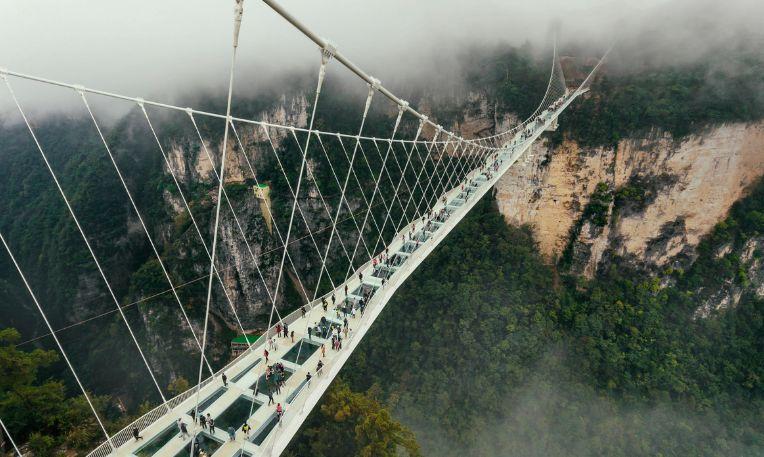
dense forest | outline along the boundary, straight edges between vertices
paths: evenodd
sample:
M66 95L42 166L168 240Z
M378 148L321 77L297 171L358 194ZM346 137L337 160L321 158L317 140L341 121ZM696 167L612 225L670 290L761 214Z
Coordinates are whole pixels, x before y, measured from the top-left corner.
M696 318L698 284L707 284L712 288L726 281L741 281L736 255L719 258L716 254L721 247L764 235L764 185L761 181L701 245L699 258L686 271L671 272L672 285L664 287L655 275L616 266L590 282L574 277L557 277L554 269L540 260L528 227L507 227L491 199L485 198L392 300L341 375L356 390L384 391L388 407L414 429L426 455L614 455L726 455L755 456L764 452L764 351L764 301L749 289L738 306L702 319ZM323 432L327 419L317 412L294 446L320 456L338 455L312 446L314 436Z
M531 228L507 226L490 197L486 197L396 294L286 453L293 456L496 455L719 455L755 456L764 453L764 302L751 291L738 250L749 241L764 237L764 183L759 183L701 243L695 259L678 269L642 272L616 260L590 282L568 273L565 254L556 265L545 264L537 252ZM589 95L574 104L548 139L555 143L567 137L589 147L615 145L621 138L655 128L680 137L712 123L758 119L764 115L760 101L747 95L762 87L762 56L740 51L689 65L625 72L608 69ZM81 454L100 438L97 423L80 421L88 408L50 344L15 346L25 339L10 328L0 329L0 417L36 455L53 455L61 446ZM43 293L52 302L68 302L87 258L83 250L69 250L76 233L53 195L38 158L20 153L31 146L22 128L0 138L1 190L6 197L3 207L19 216L0 225L18 243L31 271L45 272L33 279L47 285ZM97 140L74 135L77 119L49 119L43 136L57 165L67 170L65 181L101 236L94 240L127 300L161 290L159 266L151 261L146 243L133 244L129 237L113 252L107 240L120 238L129 214L105 162L96 158ZM523 115L532 112L544 89L547 62L538 60L529 47L520 47L472 57L464 84L497 101L497 110ZM103 379L105 386L125 385L117 398L97 394L96 403L112 432L149 407L151 397L123 378ZM636 182L616 190L599 185L583 216L596 225L608 224L606 208L613 201L616 211L629 211L651 197L648 184ZM156 156L148 163L124 155L125 165L148 182L138 203L179 233L188 230L188 221L172 219L150 194L170 188ZM85 330L101 334L100 344L87 356L92 363L85 373L92 378L128 345L115 318L104 325L95 322ZM319 112L321 129L353 125L357 112L336 95L343 88L331 85ZM732 283L745 290L738 306L698 318L698 305L707 294ZM0 262L0 291L7 303L28 303L5 257ZM139 148L130 115L115 127L109 139ZM3 327L38 328L40 323L5 308ZM442 122L457 121L466 106L440 100ZM171 308L172 302L164 297L131 309L136 322L146 310ZM200 315L199 289L188 288L190 314ZM192 203L204 208L207 186L191 188ZM187 245L164 245L166 255L187 255ZM62 311L53 317L61 326L79 316ZM178 267L178 276L193 273L193 257ZM242 205L247 193L231 185L231 196ZM731 66L750 69L733 77L718 69ZM268 103L249 101L243 110L255 113ZM215 141L219 127L213 124L201 127ZM274 177L277 164L265 161L259 165ZM274 192L284 192L285 182L273 179ZM39 254L43 250L57 253L60 263ZM330 181L325 169L318 167L316 179ZM375 120L389 120L389 114L378 109ZM168 391L181 388L167 377ZM202 98L201 104L215 111L214 103ZM718 255L727 246L733 246L729 254ZM231 332L215 336L224 342ZM24 206L37 194L34 206Z

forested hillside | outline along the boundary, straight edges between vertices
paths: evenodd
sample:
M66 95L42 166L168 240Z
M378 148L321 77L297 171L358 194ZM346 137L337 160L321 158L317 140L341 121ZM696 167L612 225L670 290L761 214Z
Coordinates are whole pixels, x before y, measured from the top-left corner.
M764 242L764 183L758 182L680 267L653 270L636 268L616 256L589 281L569 269L569 256L551 262L541 257L531 227L508 226L492 198L486 197L396 294L287 451L291 456L498 455L542 456L573 455L756 456L764 454L764 301L756 290ZM86 223L128 316L157 366L163 389L175 394L196 371L187 330L169 294L160 271L95 136L74 134L91 125L74 116L39 120L41 137ZM746 96L762 87L761 54L741 52L687 66L611 70L561 118L560 129L544 138L552 145L569 139L591 148L611 146L623 138L654 128L673 134L678 142L687 134L721 122L755 120L764 115L760 99ZM9 122L0 127L0 191L5 195L0 228L11 238L58 328L112 309L72 225L22 125ZM81 455L101 438L96 423L79 421L88 410L49 339L34 340L44 331L8 259L0 255L0 368L4 374L0 396L0 416L38 456L54 455L63 448ZM463 127L467 118L481 118L491 129L500 128L502 116L529 115L544 92L548 63L527 47L505 47L468 56L463 86L471 98L439 98L413 87L408 100L427 102L440 123ZM109 137L142 209L151 220L163 257L175 259L170 274L179 284L203 274L204 257L189 220L177 212L178 195L137 111L132 111L109 128ZM148 386L139 384L141 367L119 319L111 313L61 335L96 394L112 432L157 402ZM156 119L165 148L176 152L186 172L181 181L202 226L209 226L211 177L200 172L200 147L177 118ZM263 138L249 131L245 143L253 148L257 169L272 188L275 218L283 220L289 210L287 179L295 179L300 147L287 141L277 147L290 177L284 179ZM264 291L253 285L255 272L243 258L242 241L224 237L223 259L235 267L232 276L248 329L262 329ZM623 188L598 187L580 222L606 225L615 211L634 211L658 190L636 180ZM365 93L345 93L343 85L331 82L319 105L317 127L353 132ZM242 172L243 178L226 186L235 207L244 214L247 239L268 254L276 244L248 190L255 180ZM267 93L239 103L244 117L267 116L282 109L297 119L309 108L302 94ZM237 330L223 305L214 310L210 354L217 365L228 360L228 340ZM203 313L203 284L193 283L180 293L186 310L197 325ZM376 106L370 116L368 135L387 135L395 113ZM315 259L306 242L293 248L307 278L315 281ZM719 290L732 290L740 296L735 306L702 308ZM332 195L338 194L328 170L318 159L312 176ZM296 285L287 280L279 307L292 310L300 300ZM304 196L314 229L326 220L315 197ZM200 127L211 145L220 141L221 125L211 122ZM219 112L221 97L202 97L192 105ZM284 80L299 92L309 85L300 75ZM750 68L729 80L718 68ZM265 257L261 266L272 275L276 257ZM353 205L360 206L360 188L350 189ZM231 217L224 216L224 234L233 233ZM413 122L401 127L401 136L413 135ZM362 170L361 182L373 179Z
M673 455L756 456L764 452L764 351L764 300L748 289L739 305L704 318L696 317L698 301L695 291L699 282L713 286L725 281L742 281L734 254L721 259L713 253L727 242L739 245L763 235L764 183L760 183L703 244L700 257L686 273L674 272L667 278L617 267L592 282L558 275L537 256L528 228L507 227L490 198L485 198L393 299L341 375L356 390L382 390L392 411L415 430L425 455L479 455L558 456L581 455ZM318 456L339 455L310 445L332 420L317 412L293 449L309 449Z

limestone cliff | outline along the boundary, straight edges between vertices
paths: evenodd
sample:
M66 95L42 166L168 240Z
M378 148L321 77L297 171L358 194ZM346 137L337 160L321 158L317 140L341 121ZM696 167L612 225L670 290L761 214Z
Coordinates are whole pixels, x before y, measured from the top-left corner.
M573 270L590 277L606 262L610 252L641 265L663 267L692 255L701 237L725 216L731 205L745 194L747 186L764 174L764 122L717 125L678 141L657 131L641 138L624 139L614 148L583 149L570 140L555 148L542 141L535 145L528 160L522 161L497 183L498 205L509 223L528 224L534 228L542 253L551 261L560 257L566 248L573 250ZM584 210L598 183L605 183L614 197L607 211L607 223L599 226L582 218ZM635 188L641 192L638 203L630 201L628 192L618 192Z

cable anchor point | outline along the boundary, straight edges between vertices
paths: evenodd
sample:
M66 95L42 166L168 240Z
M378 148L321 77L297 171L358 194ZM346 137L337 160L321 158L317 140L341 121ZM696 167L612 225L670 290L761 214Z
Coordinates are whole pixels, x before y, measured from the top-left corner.
M233 47L236 48L238 47L238 41L241 24L243 13L243 0L237 0L234 9L234 26Z
M325 65L334 57L337 51L336 46L328 40L324 40L325 42L324 46L321 49L322 59L322 63Z

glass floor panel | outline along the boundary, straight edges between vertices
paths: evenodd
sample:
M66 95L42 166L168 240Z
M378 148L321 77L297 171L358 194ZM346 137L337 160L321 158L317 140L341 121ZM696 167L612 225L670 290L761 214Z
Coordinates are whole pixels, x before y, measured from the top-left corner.
M377 287L369 284L364 283L359 287L355 289L352 293L354 295L362 297L368 292L371 296L376 291Z
M415 251L418 247L417 243L407 242L401 247L401 251L407 253L411 253Z
M176 435L180 434L177 424L172 424L132 454L138 457L149 457L153 455Z
M393 266L397 267L401 265L405 262L406 259L407 258L401 255L395 254L390 258L390 264Z
M262 359L258 358L258 359L234 377L231 381L233 382L237 382L257 365L259 364Z
M222 387L217 389L214 393L203 400L199 405L198 410L203 413L212 403L223 395L227 390L226 388ZM193 417L194 407L187 413Z
M286 404L291 404L294 400L301 392L303 388L304 388L308 381L307 379L304 379L293 392L290 393L286 400Z
M247 451L239 450L232 456L235 457L253 457L253 455Z
M394 270L384 267L379 267L379 266L374 269L372 276L376 277L377 278L382 278L389 279L392 275L394 272Z
M332 330L342 326L343 325L332 320L329 320L322 316L322 318L313 329L313 335L326 339L331 335Z
M441 224L440 223L432 222L428 222L424 230L425 230L429 232L433 232L437 231Z
M428 234L425 232L419 232L414 235L414 238L416 241L423 242L430 238L429 234Z
M201 449L209 456L212 455L216 450L222 446L222 442L204 433L197 434L198 446L195 446L193 456L198 456ZM191 446L193 442L189 442L179 452L175 454L175 457L187 457L191 455Z
M251 399L243 395L238 398L223 412L214 418L216 428L227 432L228 427L232 427L237 431L251 415L255 413L262 404L258 401L254 401L254 406Z
M259 391L267 394L268 389L272 391L274 387L273 385L268 383L266 380L265 374L262 374L250 387L253 391L257 387ZM285 368L284 373L284 381L288 380L292 376L293 372L290 370Z
M282 358L283 360L301 365L314 353L318 350L320 346L313 342L303 338L303 339L292 347Z
M276 414L273 414L267 421L254 435L251 439L251 442L257 445L260 445L264 442L268 435L278 423L278 418Z

